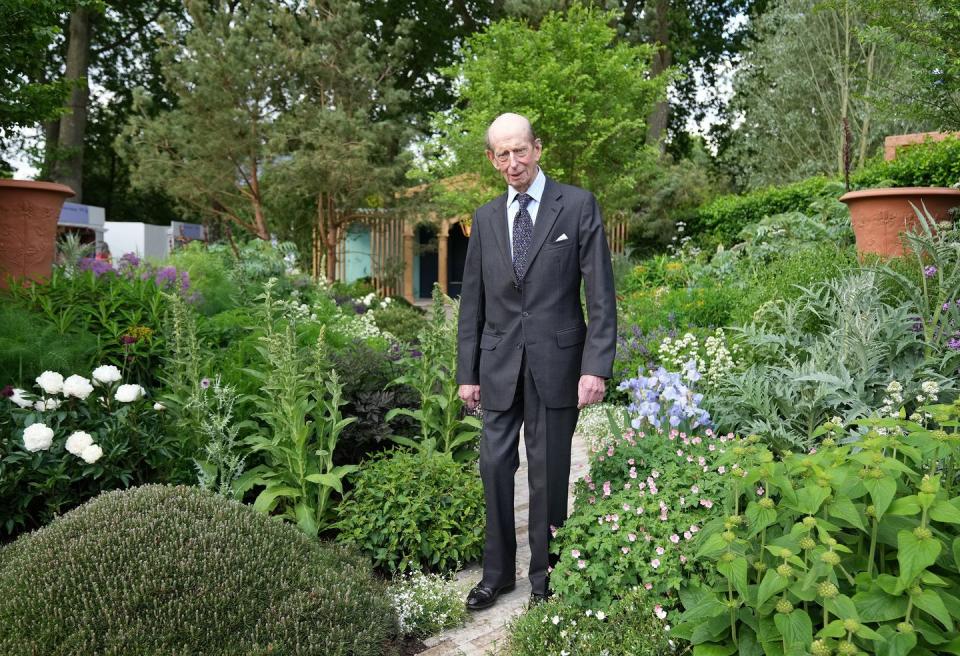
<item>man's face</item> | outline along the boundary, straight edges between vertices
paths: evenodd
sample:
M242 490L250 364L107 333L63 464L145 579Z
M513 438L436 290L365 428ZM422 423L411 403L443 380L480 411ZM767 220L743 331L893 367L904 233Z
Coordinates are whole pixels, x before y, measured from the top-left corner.
M526 192L537 175L538 165L541 154L541 145L538 139L531 142L529 133L523 125L495 126L489 134L490 144L493 150L487 150L487 156L492 165L500 172L508 185L521 192Z

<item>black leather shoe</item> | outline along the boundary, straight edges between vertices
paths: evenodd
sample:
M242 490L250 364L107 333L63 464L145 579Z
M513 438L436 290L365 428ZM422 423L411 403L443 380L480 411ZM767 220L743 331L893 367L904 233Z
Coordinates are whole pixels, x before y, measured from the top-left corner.
M529 605L531 607L544 603L552 596L548 593L542 593L532 592L530 596Z
M486 586L481 583L474 587L470 592L466 600L466 608L469 610L481 610L492 606L501 593L510 591L515 588L515 582L496 588L491 588Z

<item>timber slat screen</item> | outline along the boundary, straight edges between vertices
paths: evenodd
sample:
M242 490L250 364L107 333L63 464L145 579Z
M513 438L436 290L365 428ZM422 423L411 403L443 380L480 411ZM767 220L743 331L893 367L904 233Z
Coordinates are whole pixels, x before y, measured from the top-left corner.
M369 229L370 239L371 276L373 286L381 297L402 295L402 285L403 239L404 220L400 217L372 217L357 222L353 225L363 225ZM337 280L345 280L347 263L347 240L345 237L339 241L337 251Z

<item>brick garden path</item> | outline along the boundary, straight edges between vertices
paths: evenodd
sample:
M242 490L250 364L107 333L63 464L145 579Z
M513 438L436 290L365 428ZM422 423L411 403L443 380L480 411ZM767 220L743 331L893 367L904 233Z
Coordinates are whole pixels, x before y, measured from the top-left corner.
M528 490L526 457L521 434L520 455L520 464L515 481L515 502L517 546L517 586L512 592L501 595L494 606L486 610L469 613L465 626L443 632L424 641L428 648L418 656L484 656L501 654L506 642L506 625L515 617L523 613L528 603L530 588L527 572L530 556L527 529ZM572 510L573 498L572 494L573 482L585 475L588 471L587 448L583 439L575 434L572 446L571 483L567 506ZM481 579L481 568L479 564L474 564L458 573L456 578L465 600L467 592Z

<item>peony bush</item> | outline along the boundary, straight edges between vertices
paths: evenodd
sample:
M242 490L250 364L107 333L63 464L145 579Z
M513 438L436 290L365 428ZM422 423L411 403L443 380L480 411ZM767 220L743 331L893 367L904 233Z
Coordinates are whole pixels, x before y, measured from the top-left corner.
M155 481L187 481L191 476L184 445L168 431L164 414L153 407L144 388L137 384L124 384L121 371L114 365L100 365L87 377L77 374L67 376L55 371L45 371L35 378L35 390L8 389L0 400L0 424L9 426L0 437L0 536L12 537L22 531L38 527L102 491Z

